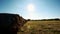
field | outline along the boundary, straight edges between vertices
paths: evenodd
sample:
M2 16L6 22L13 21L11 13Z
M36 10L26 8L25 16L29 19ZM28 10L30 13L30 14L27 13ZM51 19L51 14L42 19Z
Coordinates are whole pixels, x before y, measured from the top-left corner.
M45 20L47 21L41 21L39 20L35 21L37 20L31 20L29 21L19 30L17 34L60 34L60 20L55 21L57 20L50 20L52 21L48 20L49 21Z

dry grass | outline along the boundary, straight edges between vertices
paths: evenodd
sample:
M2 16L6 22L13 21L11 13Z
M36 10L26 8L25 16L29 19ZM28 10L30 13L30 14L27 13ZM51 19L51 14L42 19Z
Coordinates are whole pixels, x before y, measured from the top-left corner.
M28 21L21 29L18 33L19 34L60 34L60 21Z

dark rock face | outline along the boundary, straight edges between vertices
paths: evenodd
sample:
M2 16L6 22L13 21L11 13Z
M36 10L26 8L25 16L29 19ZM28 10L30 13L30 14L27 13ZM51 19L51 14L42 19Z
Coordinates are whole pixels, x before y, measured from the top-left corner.
M0 34L4 34L2 33L7 34L17 34L18 29L23 26L26 22L26 20L18 15L19 14L12 14L0 13Z

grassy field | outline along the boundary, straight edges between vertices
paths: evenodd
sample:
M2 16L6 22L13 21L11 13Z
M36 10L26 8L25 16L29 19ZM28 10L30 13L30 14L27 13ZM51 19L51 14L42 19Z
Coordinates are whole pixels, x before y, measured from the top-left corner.
M29 21L19 30L18 34L60 34L60 21L59 20L55 21L56 20L48 21L50 20L46 21L42 21L36 20L38 21L31 21L33 20Z

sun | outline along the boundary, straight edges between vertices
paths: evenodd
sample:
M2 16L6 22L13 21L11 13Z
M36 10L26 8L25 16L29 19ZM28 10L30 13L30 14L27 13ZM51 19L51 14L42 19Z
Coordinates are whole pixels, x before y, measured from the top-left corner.
M31 12L34 11L34 5L32 4L28 4L27 8L29 12L30 10Z
M33 19L33 18L35 15L34 16L35 12L35 4L34 4L31 3L27 5L27 12L28 18ZM29 27L30 27L30 26L29 25Z

